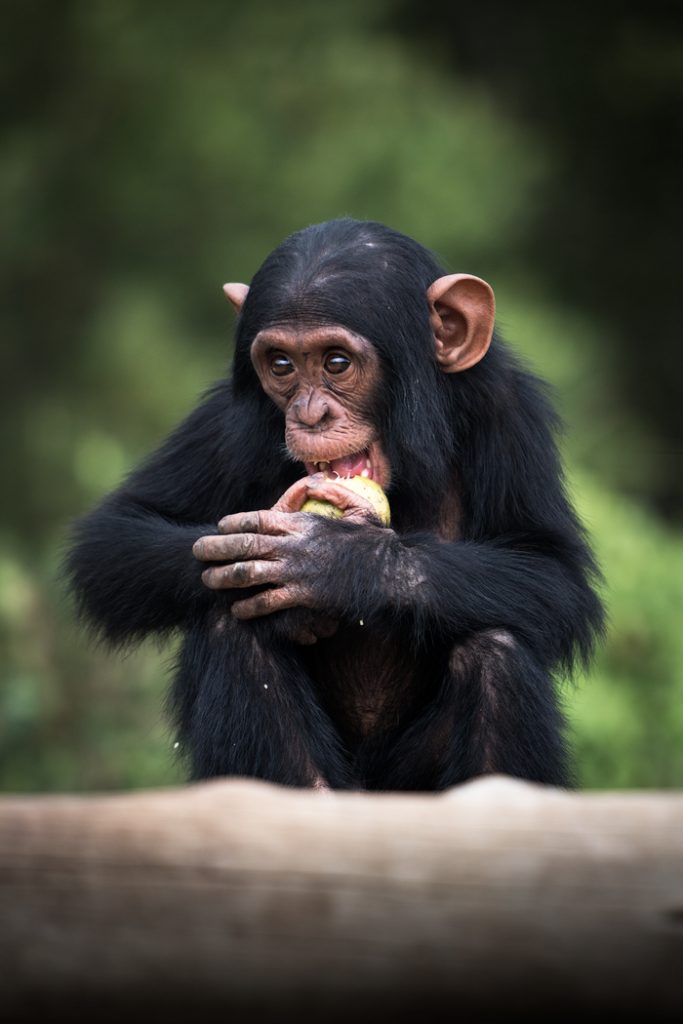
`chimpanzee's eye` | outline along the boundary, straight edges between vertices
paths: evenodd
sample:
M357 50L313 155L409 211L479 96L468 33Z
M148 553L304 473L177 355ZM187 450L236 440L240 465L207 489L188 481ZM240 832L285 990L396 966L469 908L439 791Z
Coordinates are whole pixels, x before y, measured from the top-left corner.
M346 371L351 366L351 361L348 356L340 352L331 352L326 357L324 361L324 366L327 373L334 374L340 374Z
M270 370L272 374L279 377L287 375L293 372L294 368L292 363L288 357L281 353L275 353L271 356L270 363Z

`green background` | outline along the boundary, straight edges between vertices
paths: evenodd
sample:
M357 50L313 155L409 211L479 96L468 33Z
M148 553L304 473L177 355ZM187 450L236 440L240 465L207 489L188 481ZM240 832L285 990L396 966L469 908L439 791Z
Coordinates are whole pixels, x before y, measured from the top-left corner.
M503 334L554 387L567 427L564 447L573 496L590 532L605 575L610 632L589 675L563 687L582 784L588 787L680 787L683 783L683 492L680 469L681 364L679 151L683 45L674 5L603 5L588 26L532 3L522 11L495 2L470 8L372 0L231 3L74 0L53 4L13 0L4 7L1 73L3 80L1 281L3 474L0 544L0 786L5 790L91 790L161 785L181 780L162 705L173 650L150 643L122 657L96 648L78 625L57 574L70 522L96 501L193 406L200 392L229 366L233 316L220 291L224 280L248 280L274 244L304 225L344 214L383 221L434 249L449 268L479 274L494 284Z

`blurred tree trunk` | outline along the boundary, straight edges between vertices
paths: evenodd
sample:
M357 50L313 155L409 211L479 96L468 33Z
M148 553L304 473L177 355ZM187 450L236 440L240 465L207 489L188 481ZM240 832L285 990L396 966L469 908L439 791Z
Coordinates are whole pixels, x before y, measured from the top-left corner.
M121 1014L163 1012L164 1021L186 1019L202 1009L236 1020L466 1020L563 1019L563 1014L612 1012L624 1019L659 1019L683 1012L681 915L683 904L683 794L642 793L578 795L493 776L437 795L317 793L284 789L253 781L219 781L185 789L120 796L5 798L0 805L0 998L11 1019L121 1019Z

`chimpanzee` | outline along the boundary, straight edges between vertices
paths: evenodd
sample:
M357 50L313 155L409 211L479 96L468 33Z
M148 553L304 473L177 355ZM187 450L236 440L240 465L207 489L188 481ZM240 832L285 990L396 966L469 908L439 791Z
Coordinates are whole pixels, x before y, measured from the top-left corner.
M67 566L83 614L114 646L180 629L184 635L170 702L191 779L242 774L299 787L385 790L439 790L480 774L499 772L557 786L573 783L554 675L589 660L603 621L596 566L580 524L566 496L554 437L558 423L543 385L521 365L494 332L494 295L488 283L467 274L447 274L421 244L380 224L344 218L309 227L288 237L266 260L250 284L224 286L239 315L232 376L217 383L161 447L93 512L77 524ZM381 525L371 504L337 480L364 473L389 493L392 525ZM335 520L300 510L312 495L331 502L344 512Z

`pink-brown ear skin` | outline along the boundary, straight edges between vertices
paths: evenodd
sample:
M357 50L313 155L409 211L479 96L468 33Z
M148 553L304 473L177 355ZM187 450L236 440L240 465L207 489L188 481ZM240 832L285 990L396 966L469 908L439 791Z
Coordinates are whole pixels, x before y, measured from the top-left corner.
M223 287L223 291L237 313L239 313L248 293L249 288L246 284L240 283L226 283Z
M430 309L430 320L435 340L435 352L437 361L445 373L460 372L476 364L485 354L491 342L495 318L495 298L492 288L482 279L466 274L454 274L439 278L426 290Z

